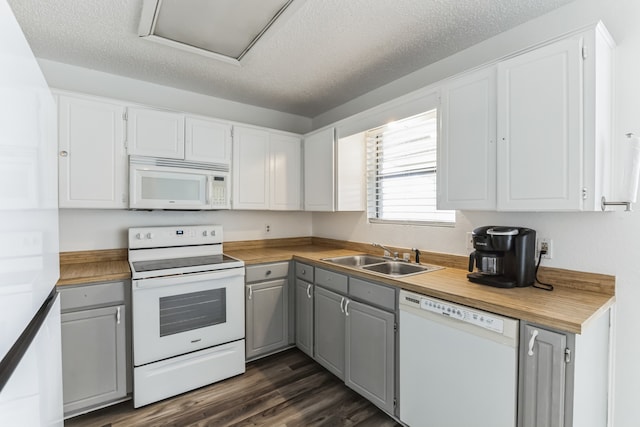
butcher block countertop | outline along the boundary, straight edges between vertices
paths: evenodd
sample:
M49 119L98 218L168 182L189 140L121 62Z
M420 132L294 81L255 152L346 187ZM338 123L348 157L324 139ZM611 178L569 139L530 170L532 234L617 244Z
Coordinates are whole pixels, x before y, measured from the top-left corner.
M466 277L467 257L426 252L421 257L421 262L445 266L443 269L395 279L354 268L337 265L323 260L325 258L366 253L379 255L380 250L369 245L318 238L297 238L272 241L225 242L225 253L244 261L247 266L257 264L289 260L293 259L377 282L495 313L536 323L540 325L579 334L595 319L609 309L615 301L615 276L540 267L539 278L544 282L554 283L555 289L550 292L531 287L508 289L500 289L469 282ZM126 256L126 248L117 250L62 253L59 285L82 284L131 278ZM406 248L391 248L400 252L409 252Z

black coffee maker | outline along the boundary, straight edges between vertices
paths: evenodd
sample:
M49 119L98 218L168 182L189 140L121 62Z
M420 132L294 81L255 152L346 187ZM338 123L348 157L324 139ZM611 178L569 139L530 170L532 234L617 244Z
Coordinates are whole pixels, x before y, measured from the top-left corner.
M469 257L469 269L471 273L467 275L468 279L473 282L502 288L523 287L532 285L535 280L535 250L536 234L535 230L520 227L484 226L474 229L472 233L474 250ZM474 272L474 266L478 269Z

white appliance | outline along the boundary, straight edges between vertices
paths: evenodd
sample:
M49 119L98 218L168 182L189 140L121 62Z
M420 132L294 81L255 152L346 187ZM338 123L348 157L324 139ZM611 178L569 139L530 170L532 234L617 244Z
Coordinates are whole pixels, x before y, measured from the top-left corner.
M129 208L134 209L196 210L217 210L230 208L230 192L229 165L137 156L130 156L129 166L130 182L130 197Z
M519 321L513 319L401 290L399 306L400 312L400 420L412 427L458 427L463 426L486 427L512 427L516 426L518 334Z
M6 0L0 0L0 426L63 426L60 305L55 286L59 276L57 197L57 161L56 110L54 100L16 20Z
M129 228L129 261L132 273L132 300L134 377L133 392L134 407L138 407L200 387L245 372L244 262L223 254L223 229L221 225Z

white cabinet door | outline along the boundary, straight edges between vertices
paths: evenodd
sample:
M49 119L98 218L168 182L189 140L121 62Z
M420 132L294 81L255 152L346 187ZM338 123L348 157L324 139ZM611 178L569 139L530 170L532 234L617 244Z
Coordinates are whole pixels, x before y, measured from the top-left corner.
M195 161L213 163L230 164L231 160L231 123L220 121L201 118L187 117L185 123L186 130L185 141L185 159Z
M184 159L184 115L179 113L135 107L128 107L127 112L127 130L128 154L137 155L180 159Z
M273 210L301 210L301 140L297 137L275 133L271 133L269 139L270 161L270 170L269 207Z
M337 139L336 144L337 151L336 160L336 211L364 211L366 207L366 144L364 132Z
M58 104L59 112L59 207L64 208L128 208L127 158L124 146L124 115L125 109L124 105L87 98L60 95Z
M334 128L330 128L304 137L304 180L305 210L312 211L335 211L335 168L334 161L335 157L334 152Z
M493 66L449 81L441 89L441 133L438 143L437 186L437 197L438 209L495 210L496 206L496 70Z
M269 131L253 128L236 126L234 130L233 149L233 209L257 209L266 210L269 206Z
M498 64L498 125L497 172L498 210L514 211L519 210L580 210L582 198L582 88L583 78L581 38L571 38L532 51L502 62Z

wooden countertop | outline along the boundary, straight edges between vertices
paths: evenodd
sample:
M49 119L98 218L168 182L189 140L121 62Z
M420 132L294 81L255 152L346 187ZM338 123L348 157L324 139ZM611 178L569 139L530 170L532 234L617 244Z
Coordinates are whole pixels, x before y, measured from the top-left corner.
M554 282L555 289L551 292L530 287L510 289L502 289L471 283L466 278L467 271L463 269L466 258L452 255L434 254L424 254L423 261L433 264L446 265L444 269L402 278L394 279L358 269L338 265L321 260L325 258L371 252L365 245L343 245L324 239L293 240L290 245L269 247L258 244L225 244L225 253L244 261L246 266L294 259L392 286L499 314L578 334L588 327L591 322L610 308L615 301L615 278L611 276L556 269L540 269L541 280ZM61 254L61 262L59 286L129 279L131 275L126 256L126 248L116 250L72 252Z

